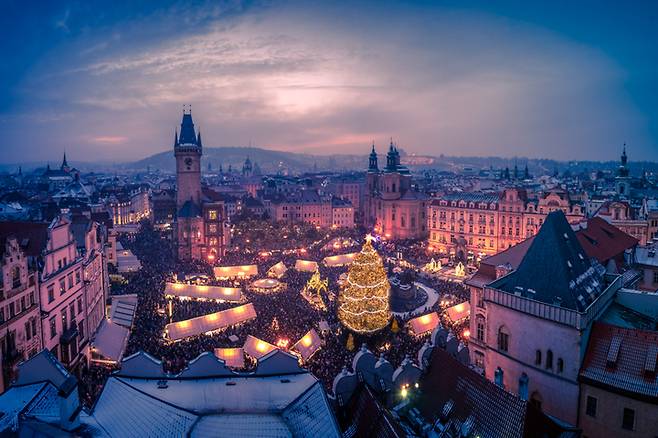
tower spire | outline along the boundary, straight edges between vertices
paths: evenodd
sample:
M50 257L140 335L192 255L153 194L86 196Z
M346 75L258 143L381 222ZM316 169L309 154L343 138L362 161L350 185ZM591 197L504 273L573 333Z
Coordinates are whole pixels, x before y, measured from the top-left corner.
M67 159L65 150L63 154L63 159L61 167L63 169L67 167L68 167Z

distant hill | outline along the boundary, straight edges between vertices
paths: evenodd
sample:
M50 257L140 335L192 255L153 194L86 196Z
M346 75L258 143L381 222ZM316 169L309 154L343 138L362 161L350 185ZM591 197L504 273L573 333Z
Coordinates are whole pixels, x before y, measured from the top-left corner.
M252 163L257 163L264 174L275 173L280 170L293 174L302 173L307 171L344 170L365 170L368 160L366 155L339 155L325 156L270 150L252 147L223 147L215 148L203 147L202 166L204 170L208 168L208 162L215 171L221 165L225 171L230 167L240 170L246 158L249 157ZM123 164L124 169L139 170L149 167L174 172L175 166L173 150L156 154L135 162Z

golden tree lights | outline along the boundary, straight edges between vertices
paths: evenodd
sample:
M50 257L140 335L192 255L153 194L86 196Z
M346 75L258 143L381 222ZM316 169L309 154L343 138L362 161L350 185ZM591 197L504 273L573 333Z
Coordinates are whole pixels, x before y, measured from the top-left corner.
M350 266L344 287L339 296L338 316L342 323L350 330L361 333L371 333L382 329L387 326L390 318L389 303L389 295L390 285L381 259L371 244L372 236L368 235L361 251L356 256Z

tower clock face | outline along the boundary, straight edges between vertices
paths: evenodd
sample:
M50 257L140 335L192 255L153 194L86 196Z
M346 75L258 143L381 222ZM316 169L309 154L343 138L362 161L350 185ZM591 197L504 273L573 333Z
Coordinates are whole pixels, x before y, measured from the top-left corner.
M192 159L189 157L185 159L185 164L187 168L187 170L191 170L192 163Z

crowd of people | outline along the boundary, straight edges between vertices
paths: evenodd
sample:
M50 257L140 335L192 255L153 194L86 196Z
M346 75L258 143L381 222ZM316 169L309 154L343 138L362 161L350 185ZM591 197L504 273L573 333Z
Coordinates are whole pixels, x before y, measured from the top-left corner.
M302 259L320 262L326 256L358 251L363 241L363 230L318 230L314 227L290 225L272 229L266 224L251 224L236 229L240 236L237 244L219 261L223 265L258 264L259 278L264 276L269 268L281 260L288 268L280 280L287 286L279 292L263 293L254 291L248 286L255 278L247 279L215 280L211 265L203 262L176 262L174 245L168 237L152 228L148 223L143 223L138 235L122 237L122 244L133 251L143 264L141 270L129 276L116 292L121 294L134 293L140 297L132 329L124 357L141 350L163 361L165 370L170 373L177 373L183 370L187 363L202 353L216 348L241 347L249 334L275 345L287 342L290 347L312 328L322 335L322 347L303 364L330 389L334 378L344 366L350 369L353 356L364 342L376 355L383 354L396 368L406 356L414 358L427 337L416 337L408 331L403 319L371 336L349 333L341 324L337 317L337 295L339 291L339 276L347 271L347 267L327 267L318 262L321 277L329 282L329 290L320 294L326 308L314 307L300 295L313 273L294 270L295 260ZM254 305L258 317L212 334L204 334L172 342L163 336L165 324L180 321L234 307L237 303L172 299L170 315L167 298L163 294L165 282L177 278L181 281L190 275L206 279L207 284L240 287L243 292L243 301ZM92 403L99 392L108 371L91 369L81 386L86 404ZM460 284L429 278L420 280L440 293L467 299L467 291ZM376 245L383 258L400 250L407 252L420 247L412 244L407 246L381 242ZM356 243L351 247L326 245L337 237ZM256 361L246 360L246 369L253 367ZM441 311L438 301L429 310ZM280 242L294 242L284 246Z

